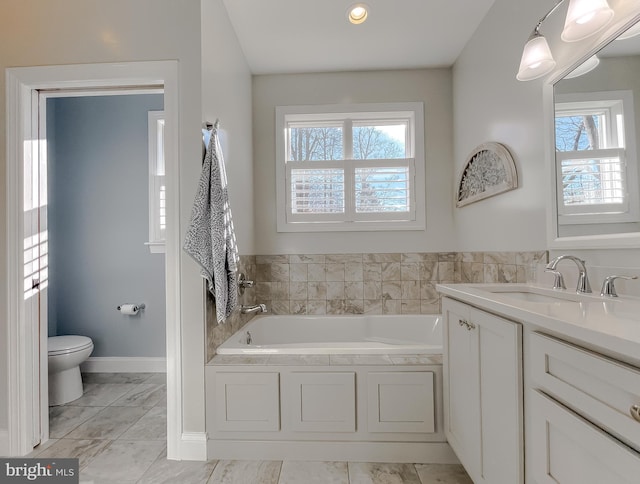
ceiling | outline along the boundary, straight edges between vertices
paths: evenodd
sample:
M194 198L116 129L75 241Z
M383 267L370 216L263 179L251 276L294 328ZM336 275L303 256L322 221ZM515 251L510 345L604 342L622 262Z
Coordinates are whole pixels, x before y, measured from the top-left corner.
M454 62L495 0L363 0L370 7L367 21L360 25L352 25L347 20L347 8L358 0L223 0L251 71L255 74L290 73L333 71L393 69L451 66Z

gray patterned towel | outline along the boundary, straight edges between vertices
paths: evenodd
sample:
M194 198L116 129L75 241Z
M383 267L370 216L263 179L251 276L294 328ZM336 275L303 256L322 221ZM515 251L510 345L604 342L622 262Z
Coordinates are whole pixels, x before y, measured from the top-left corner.
M238 256L236 242L228 196L226 172L218 135L218 121L216 121L212 131L202 169L202 173L192 211L191 220L187 232L183 248L201 267L201 273L208 283L208 289L215 297L217 322L222 323L228 318L237 305L237 268Z

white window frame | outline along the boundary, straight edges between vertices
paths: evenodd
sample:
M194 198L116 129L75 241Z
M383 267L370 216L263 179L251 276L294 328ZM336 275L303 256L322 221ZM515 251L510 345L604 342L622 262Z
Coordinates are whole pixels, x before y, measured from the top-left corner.
M145 243L149 248L151 253L165 253L166 209L166 189L164 155L164 131L165 115L164 111L148 111L148 140L149 174L149 242Z
M556 152L556 183L558 221L559 225L570 225L612 223L627 223L640 221L640 204L638 196L638 164L635 140L635 111L632 91L625 90L563 94L556 96L555 109L556 117L578 115L590 112L605 112L605 126L600 126L600 132L603 136L605 147L597 150L587 150ZM619 158L622 168L625 187L624 201L619 204L600 204L568 206L563 203L562 161L585 158L601 159L608 158ZM620 128L622 120L624 127Z
M413 230L424 230L426 214L425 199L426 183L424 137L424 106L422 102L401 103L347 104L292 106L276 106L276 122L277 232L356 231ZM339 168L345 170L345 185L353 186L355 182L353 178L356 168L381 166L388 167L400 166L409 168L410 196L410 207L409 218L399 221L395 213L355 213L355 190L345 189L345 214L293 214L291 210L291 196L290 183L291 169L304 168L306 162L287 163L287 126L290 121L320 123L324 120L340 120L348 126L352 121L408 121L406 145L410 157L386 160L366 160L352 159L353 146L348 135L345 140L345 159L322 162L312 161L314 168Z

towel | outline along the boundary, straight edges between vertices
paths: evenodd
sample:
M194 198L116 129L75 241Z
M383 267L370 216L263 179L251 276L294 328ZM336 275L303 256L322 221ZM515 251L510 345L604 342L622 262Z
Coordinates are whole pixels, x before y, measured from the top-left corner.
M201 274L207 281L208 290L212 293L215 299L217 321L222 324L231 314L238 304L237 285L237 272L238 254L228 194L226 172L218 135L219 124L217 120L212 130L202 169L202 173L194 203L192 213L183 248L201 267Z

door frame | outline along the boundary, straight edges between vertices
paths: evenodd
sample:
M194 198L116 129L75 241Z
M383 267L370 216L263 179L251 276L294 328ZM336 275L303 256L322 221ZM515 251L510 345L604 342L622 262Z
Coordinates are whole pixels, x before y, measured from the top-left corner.
M41 410L33 406L33 370L38 361L30 357L33 329L26 326L23 290L24 267L23 262L24 231L23 218L23 163L29 149L27 141L34 139L32 95L36 91L46 89L74 89L83 90L162 86L164 93L165 129L165 163L167 190L167 219L165 260L166 310L167 408L167 458L179 459L182 430L182 396L181 313L180 269L179 122L178 61L150 61L141 62L12 68L6 69L6 99L7 103L6 132L7 154L7 236L8 274L6 315L7 319L7 386L9 455L24 455L32 451L33 415ZM40 350L40 358L47 358L46 346Z

